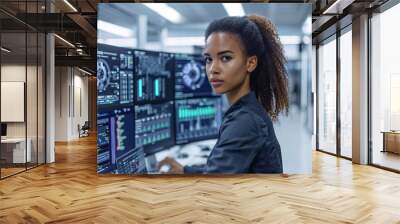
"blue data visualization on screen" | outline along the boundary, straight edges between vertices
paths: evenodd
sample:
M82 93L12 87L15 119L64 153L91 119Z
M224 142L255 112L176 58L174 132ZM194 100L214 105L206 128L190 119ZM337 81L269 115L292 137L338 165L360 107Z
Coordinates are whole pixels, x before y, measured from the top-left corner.
M124 108L105 110L105 109L97 114L97 127L98 131L97 144L97 169L98 173L104 173L108 172L121 173L122 171L118 171L118 164L122 164L119 161L123 160L127 157L131 158L135 156L139 158L143 157L140 147L135 147L135 127L134 110L129 107ZM137 166L137 173L144 167L142 166ZM130 170L134 169L130 163Z
M174 145L175 144L173 116L174 114L174 105L172 100L167 102L158 104L148 104L135 106L135 134L136 132L135 140L136 140L135 144L144 148L145 153L150 154L166 149Z
M146 173L145 155L142 147L138 147L133 150L129 151L123 155L119 156L116 161L116 167L113 171L112 173L119 174L139 174Z
M134 80L133 75L134 69L133 50L111 46L99 44L97 51L97 91L98 89L97 105L101 107L121 106L126 105L132 105L134 101Z
M200 55L178 54L175 57L175 98L199 97L210 96L214 95L206 74L204 59Z
M174 96L174 61L173 54L169 53L158 52L144 51L135 50L135 75L136 97L136 103L153 103L165 101L173 100Z
M197 98L180 100L176 100L175 105L176 121L175 119L176 131L176 144L183 144L191 142L196 141L218 137L219 128L221 124L222 120L222 103L220 97L216 97L212 98Z
M97 54L97 94L97 173L132 174L146 173L146 161L155 156L159 152L169 149L176 144L184 144L218 137L219 129L222 122L222 99L214 94L207 78L204 61L200 55L181 54L122 48L102 44L98 44Z

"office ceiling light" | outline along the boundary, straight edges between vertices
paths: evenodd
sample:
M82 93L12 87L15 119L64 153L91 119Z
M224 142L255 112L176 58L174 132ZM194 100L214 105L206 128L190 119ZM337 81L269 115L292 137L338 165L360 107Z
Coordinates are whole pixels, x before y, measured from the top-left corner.
M93 75L91 73L78 67L78 71L79 70L84 73L90 76Z
M183 22L183 18L181 14L173 8L169 6L165 3L143 3L145 6L157 13L166 19L173 23L179 23Z
M282 44L285 45L294 45L299 44L301 43L301 39L300 36L293 36L295 35L291 36L289 35L285 36L287 35L283 35L279 37Z
M56 34L53 35L62 41L66 44L72 47L73 48L75 48L75 45L74 45L65 39L60 36Z
M223 3L223 8L224 6L225 10L229 16L244 16L245 14L244 10L242 6L242 4L238 3Z
M121 26L104 21L100 20L98 20L97 28L100 30L116 35L123 37L128 37L132 36L132 31L129 29L122 26Z
M79 55L83 55L83 50L79 48L77 48L76 51Z
M136 48L137 46L137 39L135 38L103 38L105 39L99 38L97 41L98 44L105 44L119 47L132 48Z
M169 46L192 46L196 45L198 46L202 46L205 44L205 40L203 36L193 36L189 37L168 37L166 41L166 45Z
M356 0L337 0L325 10L324 11L322 14L342 14L344 9L354 2Z
M64 0L64 1L74 12L78 12L78 11L68 0Z
M2 47L1 46L1 51L3 51L7 53L10 53L12 51L6 48Z

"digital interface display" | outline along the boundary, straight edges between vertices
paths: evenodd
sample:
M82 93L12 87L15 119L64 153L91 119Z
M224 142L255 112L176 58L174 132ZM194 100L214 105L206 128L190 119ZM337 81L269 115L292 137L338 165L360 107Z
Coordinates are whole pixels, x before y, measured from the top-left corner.
M134 101L134 83L133 70L134 66L133 59L133 51L131 50L121 50L119 55L120 59L120 104L132 104Z
M97 52L97 92L98 90L97 103L100 106L113 106L133 104L134 98L134 84L133 71L134 67L133 50L104 45L99 44Z
M97 132L98 130L97 139L97 169L98 173L107 172L111 170L111 161L110 137L110 133L109 118L103 113L99 114L98 113L97 126ZM115 159L115 154L114 157Z
M174 131L173 114L174 110L173 101L168 102L159 104L150 104L135 106L135 118L136 116L135 125L135 140L136 140L135 144L144 148L145 153L149 154L154 153L167 148L174 145Z
M135 143L134 136L135 138L134 113L132 108L127 107L127 108L104 110L97 114L97 127L98 131L97 144L97 155L98 173L111 172L116 168L116 163L117 159L121 159L123 155L127 155L128 152L135 150Z
M165 101L173 100L174 96L174 59L173 54L167 53L158 52L142 51L135 51L135 75L136 97L136 101L139 103L153 103Z
M175 57L175 98L199 97L210 96L214 95L212 88L209 82L206 74L205 65L204 61L200 55L177 54Z
M212 138L218 137L219 128L221 124L222 120L222 103L220 98L193 98L195 99L176 100L175 104L176 112L176 144L181 144Z
M141 174L146 172L145 158L144 155L143 149L142 147L138 147L133 150L127 152L127 153L117 158L116 165L116 169L112 171L114 172L112 173L119 174Z
M99 44L97 54L97 88L98 93L97 102L98 107L97 120L97 173L132 174L146 173L146 158L153 156L158 152L168 149L176 144L184 144L218 137L219 130L222 120L222 99L214 94L208 81L203 60L200 55L178 54L129 49Z

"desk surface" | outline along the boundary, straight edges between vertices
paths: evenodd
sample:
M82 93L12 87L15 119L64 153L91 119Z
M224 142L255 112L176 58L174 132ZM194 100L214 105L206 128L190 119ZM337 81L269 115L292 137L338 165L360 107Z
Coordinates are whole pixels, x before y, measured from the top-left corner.
M6 139L1 139L1 143L16 143L25 142L25 138L4 138ZM29 138L26 140L29 141Z
M386 133L391 134L400 134L400 131L381 131L381 133L385 133L386 135Z
M155 154L155 156L158 163L160 161L167 157L169 157L173 158L183 166L188 165L198 165L205 164L207 161L207 157L216 143L217 139L209 139L211 140L206 140L190 143L184 145L178 146L174 146L166 150L164 150ZM202 152L200 146L208 146L211 150L206 152ZM180 158L177 156L181 153L183 153L187 154L187 158ZM204 155L208 155L205 158Z

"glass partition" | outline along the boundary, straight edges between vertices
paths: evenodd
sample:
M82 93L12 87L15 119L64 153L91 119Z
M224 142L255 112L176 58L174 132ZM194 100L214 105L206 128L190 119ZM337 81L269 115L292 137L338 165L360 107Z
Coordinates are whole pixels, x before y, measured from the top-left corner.
M2 127L1 152L2 169L1 172L3 178L25 170L26 168L26 161L30 162L31 152L26 150L27 146L26 135L26 88L26 82L27 68L26 61L27 57L26 38L26 32L15 32L5 33L3 32L1 36L1 44L2 48L1 53L1 100L1 117Z
M36 1L32 2L22 1L0 1L0 7L16 13L14 18L12 14L6 14L0 11L0 69L1 95L0 104L1 132L2 134L0 148L0 179L4 178L37 166L39 164L45 163L45 67L46 56L45 47L46 42L44 33L15 18L23 16L27 13L40 13L44 12L44 5L45 1Z

